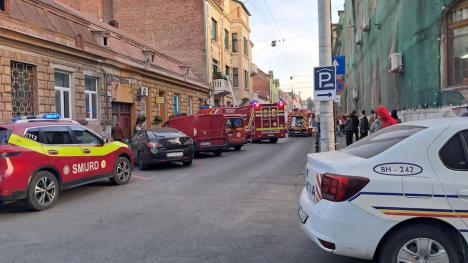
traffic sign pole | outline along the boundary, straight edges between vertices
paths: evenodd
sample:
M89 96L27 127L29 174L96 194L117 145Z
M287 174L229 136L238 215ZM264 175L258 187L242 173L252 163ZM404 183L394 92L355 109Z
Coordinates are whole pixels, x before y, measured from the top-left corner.
M317 0L318 10L319 38L320 67L332 66L331 31L331 0ZM335 150L334 111L334 104L333 100L329 100L325 101L320 101L320 147L322 152ZM336 89L336 82L334 86ZM336 95L336 90L334 90L334 91Z

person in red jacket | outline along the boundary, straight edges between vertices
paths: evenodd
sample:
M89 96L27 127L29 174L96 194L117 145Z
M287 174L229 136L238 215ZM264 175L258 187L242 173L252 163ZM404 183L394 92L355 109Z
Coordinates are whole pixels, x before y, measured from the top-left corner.
M377 115L381 122L381 129L397 124L397 121L391 117L391 116L387 108L380 106L375 111Z

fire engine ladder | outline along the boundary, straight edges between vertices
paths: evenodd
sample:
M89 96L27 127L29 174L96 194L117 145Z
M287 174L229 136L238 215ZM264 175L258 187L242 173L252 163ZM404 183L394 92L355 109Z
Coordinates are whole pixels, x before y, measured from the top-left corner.
M232 95L233 101L234 106L238 107L240 105L238 105L236 97L231 83L231 81L228 77L227 84L228 82L228 87Z

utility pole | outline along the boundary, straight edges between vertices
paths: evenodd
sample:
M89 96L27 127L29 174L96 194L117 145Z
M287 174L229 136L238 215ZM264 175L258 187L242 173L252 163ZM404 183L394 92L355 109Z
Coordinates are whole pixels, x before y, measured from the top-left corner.
M332 64L331 32L331 0L317 0L318 8L319 41L319 52L320 66L331 66ZM334 129L335 125L334 120L333 101L320 101L320 150L323 152L335 150L335 131Z

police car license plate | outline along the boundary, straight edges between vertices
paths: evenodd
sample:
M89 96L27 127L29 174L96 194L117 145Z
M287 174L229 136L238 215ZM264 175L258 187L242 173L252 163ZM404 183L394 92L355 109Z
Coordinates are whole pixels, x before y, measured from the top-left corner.
M181 157L183 156L183 152L176 152L172 153L167 153L167 157Z
M308 216L306 212L301 208L303 207L299 207L298 212L298 214L302 224L305 224L308 218Z

